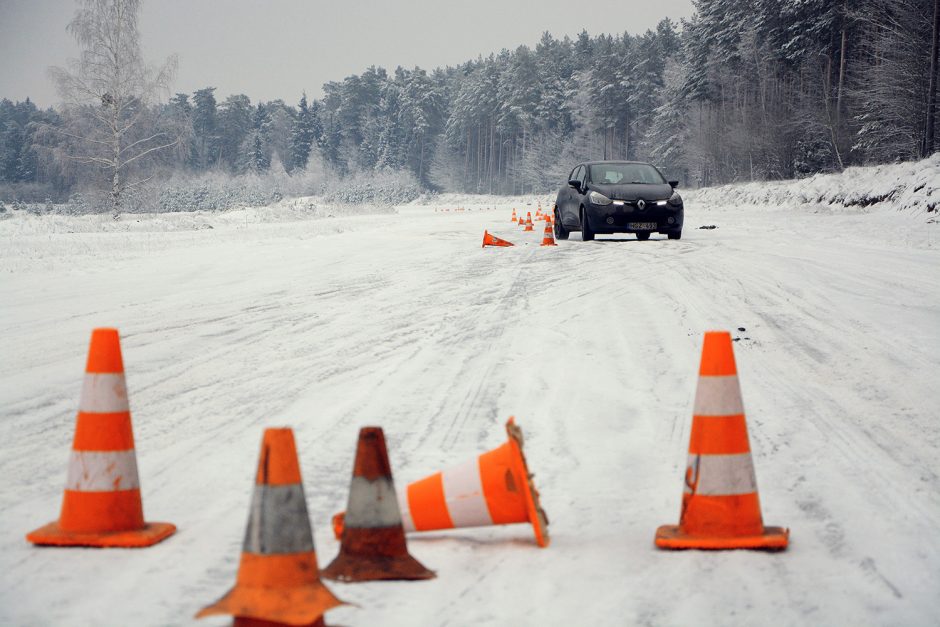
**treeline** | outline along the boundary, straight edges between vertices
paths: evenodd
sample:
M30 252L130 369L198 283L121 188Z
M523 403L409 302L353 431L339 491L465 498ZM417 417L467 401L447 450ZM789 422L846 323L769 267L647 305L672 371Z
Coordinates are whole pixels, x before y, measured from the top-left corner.
M650 160L688 185L709 185L745 180L787 178L854 165L912 159L934 152L937 144L932 124L936 114L937 0L695 0L695 16L679 25L667 19L647 33L556 38L546 33L534 48L522 47L435 71L370 68L361 74L323 85L323 98L291 105L279 100L254 103L244 94L218 100L211 86L154 107L147 120L152 130L181 138L175 149L158 152L137 167L155 173L303 171L313 161L339 174L407 170L426 188L470 192L517 193L548 190L558 185L576 160L601 158ZM53 130L60 120L56 112L6 100L0 102L0 183L31 183L64 193L77 182L94 178L94 170L56 157L64 142Z

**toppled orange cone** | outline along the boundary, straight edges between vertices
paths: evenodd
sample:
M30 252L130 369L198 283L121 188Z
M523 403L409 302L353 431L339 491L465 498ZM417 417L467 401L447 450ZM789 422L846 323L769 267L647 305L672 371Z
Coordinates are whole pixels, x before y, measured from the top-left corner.
M704 339L696 397L679 526L659 526L655 540L656 547L670 549L785 549L788 544L789 529L763 526L755 474L751 456L744 412L730 334L726 332L707 332Z
M526 218L524 231L533 231L533 224L532 219L531 212L527 212L527 216Z
M504 240L489 233L485 230L484 234L482 247L491 246L506 247L510 246L514 246L514 244L506 240Z
M539 494L532 481L523 452L523 439L521 430L511 417L506 424L508 439L506 443L463 464L435 474L411 484L397 496L405 530L410 532L523 523L531 523L538 546L547 547L549 543L548 519L539 502ZM332 518L335 536L340 537L344 532L346 514L340 513Z
M365 427L360 430L355 463L348 501L346 526L342 531L340 554L323 571L324 577L350 582L377 580L408 580L433 578L436 574L426 568L408 553L402 523L402 518L396 497L383 431L378 427Z
M46 525L26 535L28 542L44 545L141 548L152 545L171 535L177 528L169 523L148 523L144 521L134 441L118 330L100 327L92 333L60 517L58 521Z
M543 239L540 246L556 246L555 239L554 241L552 226L548 223L546 223L543 233Z
M343 604L320 580L311 526L308 515L293 433L290 428L268 428L264 433L247 527L235 586L217 602L201 610L196 617L225 614L235 616L235 625L323 625L322 616L327 610Z

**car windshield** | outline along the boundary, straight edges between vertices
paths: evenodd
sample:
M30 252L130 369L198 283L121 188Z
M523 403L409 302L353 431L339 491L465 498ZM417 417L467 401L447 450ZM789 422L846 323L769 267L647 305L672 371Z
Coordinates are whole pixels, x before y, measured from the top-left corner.
M649 164L635 163L606 163L590 165L590 180L595 183L604 185L629 184L666 184L665 180L658 170Z

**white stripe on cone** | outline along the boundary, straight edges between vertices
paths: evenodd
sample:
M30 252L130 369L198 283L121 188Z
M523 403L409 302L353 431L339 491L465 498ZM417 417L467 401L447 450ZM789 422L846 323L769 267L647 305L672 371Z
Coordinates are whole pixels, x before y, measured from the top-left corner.
M694 405L694 414L700 416L718 416L739 415L744 413L738 377L734 375L728 376L699 376Z
M454 527L488 526L493 524L482 488L478 458L442 472L443 491L447 508Z
M74 491L89 492L103 492L139 489L139 483L135 451L131 449L122 451L72 451L70 456L66 489Z
M295 484L277 485L264 484L255 486L251 506L248 525L243 545L243 551L256 554L290 554L315 550L302 483Z
M345 519L345 526L356 528L378 528L396 526L402 522L397 497L392 483L386 476L371 481L363 477L352 477L350 492Z
M84 377L80 403L80 411L90 413L113 413L129 411L129 406L124 373L86 373Z
M685 492L708 496L727 496L749 494L757 491L756 478L750 452L740 454L716 455L689 455L685 483Z

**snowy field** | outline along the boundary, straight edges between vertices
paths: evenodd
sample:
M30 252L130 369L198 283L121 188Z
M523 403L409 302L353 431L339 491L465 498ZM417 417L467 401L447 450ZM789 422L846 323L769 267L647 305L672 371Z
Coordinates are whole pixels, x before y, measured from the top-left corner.
M255 209L216 214L108 217L17 216L0 222L0 457L5 476L0 495L0 625L225 625L224 617L195 622L191 616L234 584L263 426L294 427L321 567L338 552L328 522L345 504L357 430L372 423L384 427L396 481L406 483L500 445L507 416L515 415L526 436L526 451L551 522L552 546L538 550L526 525L410 536L410 551L439 576L424 582L329 584L339 597L358 605L329 612L328 622L344 625L936 625L940 617L940 234L935 214L880 205L861 209L808 204L757 206L689 193L682 241L605 236L583 244L576 233L556 248L540 248L541 232L523 233L509 222L512 205L535 212L534 199L439 197L435 203L403 206L395 214L316 218ZM57 518L90 330L115 325L122 334L146 518L176 523L178 534L146 550L40 549L26 543L24 533ZM657 525L677 522L702 334L709 329L732 329L765 521L792 529L787 552L661 552L652 545ZM513 249L479 248L484 228L517 244Z

